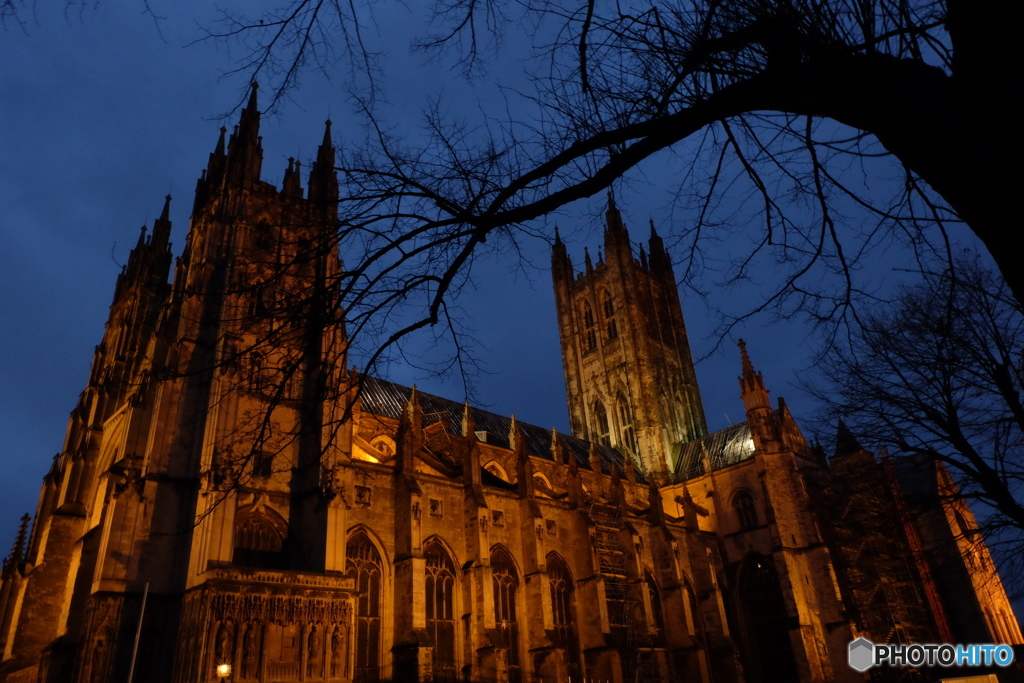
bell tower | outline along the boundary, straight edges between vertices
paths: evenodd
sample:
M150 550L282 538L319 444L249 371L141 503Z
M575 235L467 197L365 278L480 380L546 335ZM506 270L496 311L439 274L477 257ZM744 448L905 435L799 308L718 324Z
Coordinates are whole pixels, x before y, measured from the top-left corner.
M647 254L642 247L635 259L629 236L613 198L609 196L604 237L604 251L595 264L585 250L583 273L577 273L557 232L552 252L552 270L571 425L574 436L615 447L650 474L664 473L673 467L678 444L706 436L707 428L671 262L652 222Z

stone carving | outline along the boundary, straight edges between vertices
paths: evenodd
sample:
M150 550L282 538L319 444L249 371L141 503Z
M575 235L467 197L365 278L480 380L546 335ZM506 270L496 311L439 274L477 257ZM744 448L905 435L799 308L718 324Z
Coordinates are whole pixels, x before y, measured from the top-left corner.
M243 678L255 678L258 674L258 650L259 626L254 623L250 623L246 629L243 641L242 663L241 674Z
M320 656L321 650L320 645L321 635L315 624L310 629L307 638L307 678L314 678L319 676L320 666Z
M219 662L230 662L231 656L231 643L230 645L231 634L230 621L226 621L221 623L217 631L215 652Z
M357 486L355 488L355 502L357 505L368 506L371 504L371 488L366 486Z
M95 643L90 661L90 674L89 679L90 683L101 683L105 680L107 657L107 646L105 638L98 638Z
M333 633L331 643L331 653L332 651L330 673L331 677L348 679L348 653L349 631L347 621L336 626Z

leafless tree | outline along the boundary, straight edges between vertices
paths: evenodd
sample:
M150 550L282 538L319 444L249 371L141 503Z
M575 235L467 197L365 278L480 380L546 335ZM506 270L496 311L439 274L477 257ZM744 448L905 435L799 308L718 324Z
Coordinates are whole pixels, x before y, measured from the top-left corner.
M433 3L420 47L455 61L470 76L489 66L489 45L531 40L545 68L522 99L533 104L532 116L487 117L470 125L431 109L425 116L428 135L411 145L394 136L379 117L381 47L368 29L385 12L334 0L291 0L283 9L250 16L226 16L211 37L240 42L251 50L239 69L275 86L278 98L297 82L304 67L347 65L371 133L365 148L351 149L339 164L346 181L340 210L350 238L361 237L371 257L352 267L352 291L393 297L395 277L425 313L409 322L413 327L443 321L448 298L481 247L515 235L537 217L605 190L666 149L677 154L672 172L695 220L676 234L687 267L683 275L695 275L741 213L758 213L764 226L733 272L745 278L754 259L769 258L784 266L784 285L757 306L834 320L862 290L856 266L893 241L908 242L918 249L945 248L946 225L963 222L986 244L1016 300L1024 300L1024 277L1014 264L1021 245L1015 229L1015 193L1024 178L1019 163L1021 137L998 132L1015 119L1018 84L1024 81L1024 57L1015 47L1024 7L994 0L677 0L646 2L449 0ZM822 271L838 276L822 287Z
M23 15L26 9L23 0L0 0L0 27L7 28L12 25L22 26L23 22Z
M926 274L923 284L905 290L897 301L864 318L862 327L846 343L830 345L817 365L825 381L807 380L813 394L826 405L822 418L834 425L839 416L865 444L886 445L893 454L910 454L921 462L943 462L960 489L958 495L981 504L979 519L988 539L1009 544L1018 558L1024 534L1024 408L1020 396L1024 380L1024 311L998 276L980 266L976 259L957 258L952 269Z

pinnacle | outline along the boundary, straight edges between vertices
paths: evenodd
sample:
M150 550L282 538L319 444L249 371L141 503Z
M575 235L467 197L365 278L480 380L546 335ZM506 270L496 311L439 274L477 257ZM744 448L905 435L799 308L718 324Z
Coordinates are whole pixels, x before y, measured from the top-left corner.
M744 375L750 374L754 374L754 369L746 348L746 342L742 339L740 339L737 344L740 350L741 356L742 367Z
M606 213L606 226L605 239L606 243L609 247L613 244L619 243L624 239L628 244L628 233L624 224L620 213L615 202L614 196L609 189L608 198L608 207Z
M324 135L321 146L323 148L333 148L333 144L331 136L331 131L332 121L328 118L325 122L325 128Z
M258 84L255 80L251 84L251 91L248 102L246 108L253 111L256 111L257 103L257 98Z
M155 222L153 228L153 232L152 243L166 248L168 245L171 227L170 214L170 205L172 198L170 194L165 196L165 201L160 216Z
M215 149L214 154L219 155L223 155L225 152L225 135L228 129L224 126L221 126L219 133L219 137Z
M742 376L739 378L743 399L749 412L753 407L769 408L768 396L769 392L765 386L761 372L755 370L746 349L746 343L741 339L738 343L741 355L742 369Z

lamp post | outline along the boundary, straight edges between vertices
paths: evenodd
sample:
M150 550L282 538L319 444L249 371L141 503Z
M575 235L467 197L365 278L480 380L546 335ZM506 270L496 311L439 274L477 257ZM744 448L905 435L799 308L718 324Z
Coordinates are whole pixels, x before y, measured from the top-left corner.
M228 663L222 663L217 666L216 670L216 674L221 681L226 681L230 677L232 670L232 666Z

